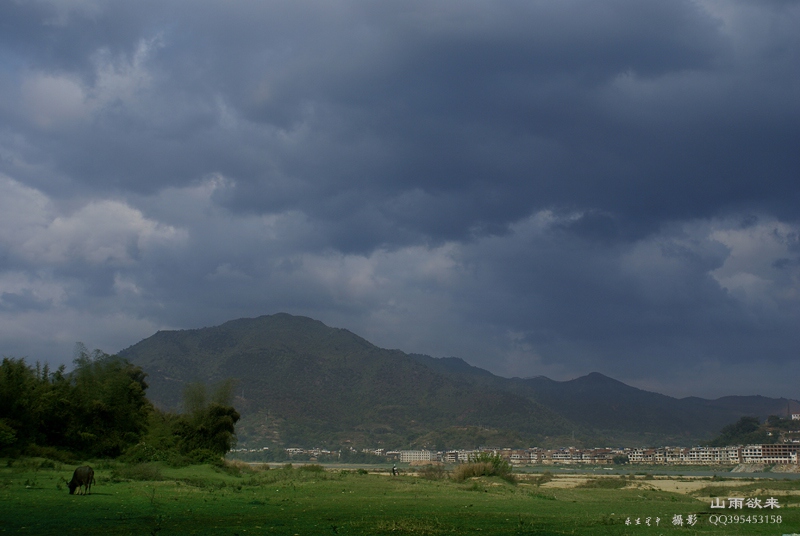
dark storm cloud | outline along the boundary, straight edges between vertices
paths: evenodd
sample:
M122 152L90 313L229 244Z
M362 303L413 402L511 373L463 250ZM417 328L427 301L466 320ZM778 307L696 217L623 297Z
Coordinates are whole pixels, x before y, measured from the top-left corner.
M490 2L106 2L41 0L0 4L0 189L0 293L3 312L18 312L13 329L48 322L63 339L82 331L123 347L161 327L191 327L280 310L308 314L404 350L462 356L506 374L549 373L563 378L597 370L653 388L690 393L702 384L678 386L673 376L653 379L666 360L686 370L713 371L738 390L744 365L756 354L763 362L760 386L795 356L800 344L793 328L800 316L797 234L800 199L800 135L799 2L636 1ZM24 348L18 337L4 336L10 348ZM798 396L786 380L776 390ZM88 331L77 326L102 317Z
M49 308L50 302L39 300L28 288L26 290L18 294L5 292L0 295L0 310L11 312L16 312L30 310L40 310Z
M381 20L367 20L363 24L379 26L390 20L400 21L380 35L377 30L347 34L334 27L309 41L326 43L322 59L305 53L306 43L297 43L300 52L290 56L274 76L267 75L270 97L261 106L240 106L243 116L281 127L308 123L308 150L282 166L300 179L307 179L327 201L330 189L356 188L366 205L381 205L417 189L448 202L456 202L459 208L444 228L429 224L423 231L435 238L460 238L475 225L506 224L534 209L555 204L586 206L600 202L621 210L642 196L619 191L648 169L633 169L618 177L619 163L606 160L627 160L641 149L628 143L638 136L628 125L616 126L594 100L592 92L622 73L651 77L668 72L707 67L720 46L711 21L698 15L688 3L667 9L612 5L598 9L586 4L570 4L558 10L539 3L531 7L510 4L494 7L471 5L464 8L448 5L439 13L394 13L390 3ZM241 202L257 207L261 199L246 194ZM450 21L450 17L468 20L464 27ZM238 64L249 72L260 72L245 62ZM363 158L370 153L379 155L380 159ZM483 25L474 20L486 15ZM312 32L296 32L304 38Z
M787 185L792 168L790 140L797 134L796 105L789 100L782 116L749 118L747 113L728 118L734 106L758 106L735 100L715 113L717 95L686 96L686 104L651 115L648 126L605 107L598 97L617 76L647 81L671 74L714 72L714 65L727 62L729 51L713 20L688 3L644 8L631 3L597 6L569 3L563 8L493 8L486 25L450 30L449 24L422 24L423 15L387 33L379 57L366 57L356 69L346 60L373 43L338 41L323 62L295 67L288 81L277 75L272 98L256 119L285 126L286 117L273 118L268 110L298 110L294 123L308 122L310 148L282 166L298 178L308 180L327 201L329 189L356 188L366 204L374 205L415 188L459 205L454 224L463 233L476 224L506 224L534 209L556 205L607 210L653 224L666 218L707 215L728 204L753 200L776 201L776 190ZM423 231L434 237L455 238L452 230L431 225ZM631 110L624 94L615 94L610 104ZM374 152L382 157L376 161L357 156ZM248 196L246 201L257 206L261 199Z
M154 78L142 110L110 105L97 120L74 134L73 143L63 144L52 155L66 171L100 187L110 185L142 191L190 181L210 169L234 177L242 183L239 207L270 211L294 205L316 211L315 202L352 189L361 196L363 206L387 203L415 188L460 204L456 228L431 226L423 230L435 238L460 237L475 224L505 224L535 208L557 204L590 206L599 202L618 211L635 210L643 199L636 188L638 174L652 177L640 190L652 190L669 178L635 162L637 153L648 153L633 125L619 124L599 106L593 93L620 74L631 74L648 79L670 73L709 68L726 51L713 20L690 3L644 6L628 1L599 6L572 1L562 5L505 3L500 5L384 3L379 6L346 3L250 5L213 4L184 15L173 5L155 9L148 24L140 15L103 8L84 20L75 12L69 18L83 23L50 28L49 40L77 47L76 57L92 57L91 45L107 47L110 61L135 55L135 32L142 38L160 31L166 44L148 59ZM215 127L214 98L220 98L245 121L257 122L264 130L231 133ZM310 185L277 207L274 195L253 193L287 180ZM120 27L126 23L112 44L86 27ZM78 25L97 42L73 39ZM633 168L620 176L619 163L619 159ZM86 159L84 147L92 147L94 158ZM657 146L661 139L644 140ZM365 237L366 248L376 243Z

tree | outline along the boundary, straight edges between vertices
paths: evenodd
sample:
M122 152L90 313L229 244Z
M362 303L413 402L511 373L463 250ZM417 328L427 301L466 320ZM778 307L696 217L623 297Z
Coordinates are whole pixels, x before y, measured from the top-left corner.
M201 450L207 450L221 457L225 455L235 444L235 425L240 418L239 413L231 406L225 406L217 404L210 404L196 419L185 419L178 428L181 439L181 451L185 454L190 454L194 451Z
M726 426L722 429L719 436L709 443L712 446L720 446L749 444L766 443L771 442L767 433L762 427L758 418L754 417L744 416L734 423Z
M4 358L0 367L0 441L0 448L21 452L33 445L54 446L61 443L63 431L72 418L71 409L71 391L64 375L64 366L60 367L55 373L51 373L47 364L43 368L38 362L34 368L26 364L24 359Z
M151 406L145 395L146 385L144 371L119 357L108 355L98 350L89 353L80 342L76 347L75 369L67 375L64 365L52 373L47 365L31 367L22 359L4 358L0 368L0 448L17 452L32 451L44 447L65 450L83 456L117 456L130 446L137 443L146 430Z
M32 368L27 365L24 359L4 358L0 367L0 432L3 438L2 442L4 447L22 446L36 440L38 433L37 420L33 412L35 401L37 379Z
M187 411L176 424L176 433L179 437L179 444L181 453L199 461L212 457L221 458L235 445L235 424L240 420L240 414L229 403L232 391L232 381L226 381L219 384L209 397L205 385L197 383L188 385L184 391L184 407Z
M117 356L108 355L96 350L91 354L82 350L74 362L75 368L70 375L70 383L73 387L72 401L74 421L66 432L65 443L74 450L94 456L118 456L127 448L137 443L147 430L149 414L153 407L144 395L147 387L142 369Z
M233 381L223 381L209 394L204 384L190 384L184 394L185 414L177 415L156 411L146 397L146 375L143 370L120 357L97 350L90 352L79 342L75 350L74 369L67 374L63 365L52 373L47 365L31 367L22 359L4 358L0 367L0 451L13 455L21 452L74 455L85 457L116 457L130 450L130 459L155 459L174 462L184 456L193 461L218 461L235 445L235 426L241 416L231 404Z
M137 445L127 450L124 457L127 461L134 462L163 461L177 465L189 463L220 463L223 457L235 444L235 425L241 417L234 407L230 405L232 381L225 381L220 384L209 394L207 387L201 383L193 383L186 386L183 395L183 414L177 414L161 411L155 408L150 412L148 432Z

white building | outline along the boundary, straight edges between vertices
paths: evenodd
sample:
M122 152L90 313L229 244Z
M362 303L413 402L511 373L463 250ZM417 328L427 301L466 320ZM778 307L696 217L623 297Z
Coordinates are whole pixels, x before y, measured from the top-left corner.
M400 450L400 461L406 463L414 461L436 461L436 453L428 450Z
M741 455L743 463L760 463L763 461L762 452L762 445L747 445L742 448L742 455Z

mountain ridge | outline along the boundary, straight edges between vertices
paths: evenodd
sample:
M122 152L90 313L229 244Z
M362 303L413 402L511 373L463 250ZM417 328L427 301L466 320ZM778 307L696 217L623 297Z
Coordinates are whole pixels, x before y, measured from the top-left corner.
M192 381L215 383L231 377L237 381L235 404L242 414L239 438L246 444L318 445L349 444L395 447L427 446L470 447L482 441L524 446L574 440L578 444L660 443L697 442L711 438L724 426L747 414L758 413L786 404L786 399L735 397L719 402L699 398L679 399L638 389L596 372L561 382L544 377L526 378L502 378L456 357L439 358L380 348L346 329L332 328L315 319L280 313L252 318L240 318L215 326L189 330L161 331L118 353L148 372L149 395L156 404L171 409L178 407L183 386Z

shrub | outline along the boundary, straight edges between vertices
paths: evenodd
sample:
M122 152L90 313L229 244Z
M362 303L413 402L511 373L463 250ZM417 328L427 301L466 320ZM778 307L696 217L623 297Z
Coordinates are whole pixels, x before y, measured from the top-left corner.
M594 478L576 487L580 488L603 489L619 489L624 487L628 484L625 480L612 478Z
M5 419L0 419L0 449L13 445L17 440L17 433L15 429L7 423Z
M155 462L164 462L173 466L180 466L189 464L189 460L174 449L170 449L160 448L144 442L141 442L129 448L125 452L119 459L124 462L132 464Z
M420 472L420 477L430 480L440 480L446 477L446 472L441 465L426 465Z
M511 473L512 469L510 463L498 456L494 456L487 453L482 453L470 459L470 463L464 464L457 467L453 474L453 478L457 481L463 481L469 478L483 476L489 477L496 476L504 479L510 482L514 482L515 478Z
M258 469L245 462L234 460L225 460L221 468L222 470L231 475L240 476L244 473L249 474L255 474L258 470Z
M453 471L453 479L460 482L470 478L482 476L492 476L493 468L491 464L480 462L478 463L474 462L460 465Z
M224 461L221 455L211 450L202 448L191 450L186 456L191 464L210 464L219 467L223 465Z
M236 465L232 465L227 463L226 461L221 464L212 466L213 470L218 473L224 473L233 476L237 477L241 477L243 472L242 468Z
M540 475L534 478L533 477L533 482L536 486L540 486L545 483L549 482L553 480L553 474L549 471L545 471Z
M62 464L61 462L48 459L42 459L23 457L14 459L10 458L6 461L7 467L14 467L23 468L26 470L38 471L40 469L54 469L58 471L62 470Z
M314 472L323 472L325 471L324 467L318 464L307 464L299 467L299 469L303 471Z
M25 450L26 454L35 457L47 458L48 459L64 463L74 463L78 460L73 453L50 446L41 446L34 444L29 444Z
M122 480L153 481L163 480L160 469L157 465L150 463L143 463L131 465L123 465L113 470L111 476L112 480L118 481Z

